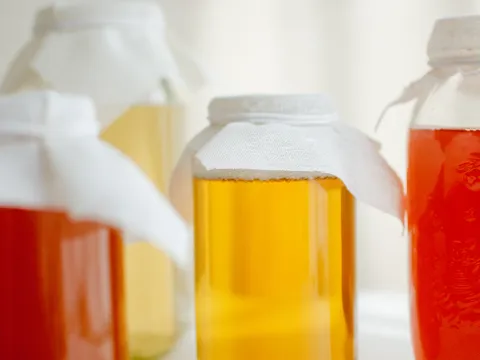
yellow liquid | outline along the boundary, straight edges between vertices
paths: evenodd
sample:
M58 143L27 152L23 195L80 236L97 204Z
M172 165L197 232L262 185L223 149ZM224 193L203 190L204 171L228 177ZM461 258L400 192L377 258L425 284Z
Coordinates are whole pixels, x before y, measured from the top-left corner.
M195 178L195 220L196 305L198 360L353 360L355 351L354 334L355 255L354 244L354 200L341 181L335 178L286 180L211 180Z
M135 243L126 247L125 256L126 296L128 335L131 358L138 359L153 359L169 351L174 344L179 331L176 314L174 286L174 267L170 259L164 254L147 243ZM166 192L170 176L180 149L181 140L178 140L179 128L179 110L171 107L151 106L138 106L131 109L105 131L102 138L120 150L134 161L152 180L161 192Z

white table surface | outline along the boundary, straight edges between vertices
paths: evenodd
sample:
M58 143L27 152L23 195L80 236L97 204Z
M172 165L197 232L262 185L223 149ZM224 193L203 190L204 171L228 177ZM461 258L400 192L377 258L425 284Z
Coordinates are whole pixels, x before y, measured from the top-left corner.
M404 294L378 293L372 292L370 293L360 293L357 308L357 332L358 360L414 360L410 339L409 311L408 296ZM179 343L176 349L164 359L167 360L196 360L195 347L195 334L193 330L189 330L184 336Z

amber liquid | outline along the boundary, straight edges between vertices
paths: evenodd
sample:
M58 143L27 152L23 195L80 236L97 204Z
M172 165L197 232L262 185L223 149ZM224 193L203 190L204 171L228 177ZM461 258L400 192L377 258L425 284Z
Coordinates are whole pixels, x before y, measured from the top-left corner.
M169 258L159 250L145 242L128 245L125 252L127 315L130 353L133 358L146 359L155 358L171 349L176 339L179 328L176 317L174 285L174 266ZM131 109L104 132L102 138L120 150L137 164L155 184L160 191L166 192L170 175L180 151L179 126L180 109L171 107L153 106L138 106Z
M312 180L303 179L295 180L244 181L240 180L211 180L196 178L194 182L195 219L196 307L198 359L203 360L300 360L354 360L354 298L355 294L354 241L354 200L340 180L331 178Z
M126 360L128 356L125 346L126 332L124 315L123 268L122 241L116 232L104 226L91 223L73 223L62 213L30 211L0 208L0 338L1 360Z
M409 229L411 241L412 281L412 317L414 346L417 360L480 360L480 131L435 129L415 129L410 131L408 178L408 205Z

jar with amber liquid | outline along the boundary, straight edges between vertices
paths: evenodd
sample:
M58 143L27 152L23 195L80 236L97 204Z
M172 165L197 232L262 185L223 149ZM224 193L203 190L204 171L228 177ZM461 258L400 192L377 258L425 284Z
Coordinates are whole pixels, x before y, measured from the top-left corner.
M94 100L102 126L102 138L136 163L155 185L158 191L164 193L174 165L184 144L183 112L187 87L200 76L193 61L186 57L184 50L167 40L166 26L162 11L154 0L137 1L127 0L111 2L77 2L58 4L42 10L38 13L32 39L20 53L11 67L3 84L2 91L11 93L26 88L50 88L61 91L87 95ZM128 246L124 250L125 262L128 341L132 359L156 359L169 351L175 343L183 328L179 306L185 294L178 291L176 279L181 278L183 269L179 269L174 265L170 256L142 241ZM187 80L184 73L190 76Z
M401 196L398 179L378 154L378 147L364 135L340 122L328 98L322 95L286 95L282 96L245 96L213 99L209 109L210 126L190 144L176 172L177 176L191 172L193 202L176 206L191 206L195 228L195 289L198 360L239 359L280 359L353 360L355 356L355 247L354 196L392 214L398 215ZM363 156L363 164L357 161Z
M30 91L18 95L0 96L0 170L3 174L0 180L0 319L0 346L3 358L10 360L36 359L43 360L68 360L87 359L126 360L129 356L127 340L124 254L124 243L129 240L149 239L151 247L167 252L178 264L184 264L189 233L184 223L137 166L129 159L98 138L99 127L95 117L94 105L88 98L49 91ZM170 234L176 234L178 238L175 243L169 243Z

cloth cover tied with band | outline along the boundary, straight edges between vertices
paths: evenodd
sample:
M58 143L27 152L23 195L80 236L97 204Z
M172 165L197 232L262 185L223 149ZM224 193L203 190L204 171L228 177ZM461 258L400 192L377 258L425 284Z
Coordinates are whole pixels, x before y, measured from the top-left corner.
M428 53L430 70L419 79L411 83L396 99L389 103L383 111L377 123L377 129L391 107L414 102L411 121L415 120L426 103L428 98L440 90L449 92L452 96L444 97L450 101L458 100L459 95L468 97L480 93L480 65L480 25L480 16L474 16L461 17L437 20L428 45ZM439 118L445 114L438 114ZM464 111L462 115L469 114Z
M132 105L150 100L153 95L156 101L166 101L169 91L181 98L186 96L188 92L202 86L204 79L203 74L198 64L178 42L174 41L167 35L163 12L154 0L106 0L93 2L75 1L69 3L59 2L38 12L32 38L13 61L1 88L3 92L9 93L28 88L51 88L57 91L90 96L95 101L102 127L106 127ZM167 87L160 86L166 82Z
M338 120L338 115L327 97L320 95L284 96L251 96L214 99L210 105L209 112L210 126L194 138L187 147L175 171L171 185L171 197L174 205L187 221L193 222L192 206L192 176L198 175L207 177L216 173L228 174L233 177L238 173L244 179L248 177L261 179L266 176L272 178L277 172L279 178L297 177L302 174L306 177L336 176L343 181L351 193L359 200L402 220L404 215L402 182L379 153L380 145L362 133Z
M124 231L129 239L145 239L169 255L181 267L185 266L191 235L185 223L166 200L143 174L136 165L117 150L98 138L100 127L95 117L94 105L86 98L47 91L36 91L0 97L0 206L39 210L56 210L66 212L73 220L98 222Z

